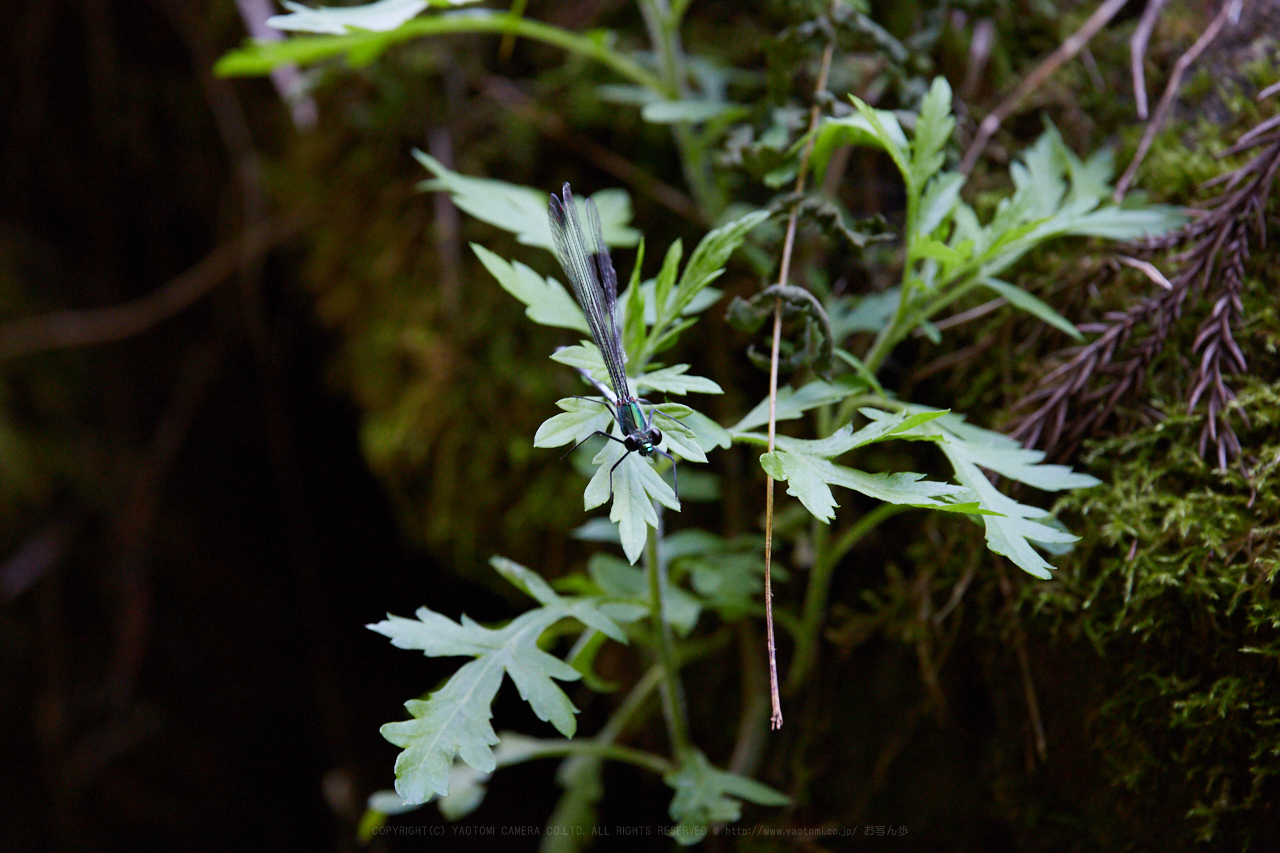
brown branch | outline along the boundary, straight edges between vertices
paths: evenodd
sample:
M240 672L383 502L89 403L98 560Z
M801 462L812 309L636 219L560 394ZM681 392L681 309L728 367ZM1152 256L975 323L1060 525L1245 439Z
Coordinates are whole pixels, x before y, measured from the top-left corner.
M966 153L959 168L960 173L967 176L1004 119L1008 117L1027 95L1039 88L1059 67L1078 53L1098 31L1116 15L1129 0L1105 0L1088 20L1025 78L1015 91L986 116L979 126L978 133Z
M696 204L690 197L586 135L573 130L561 117L542 108L506 78L494 76L486 79L483 88L485 94L530 122L549 137L575 150L604 171L623 181L640 193L648 196L677 214L693 222L709 225Z
M1168 115L1186 70L1214 40L1229 20L1238 20L1242 0L1224 0L1223 6L1203 34L1177 61L1172 72L1154 116L1148 124L1135 155L1116 186L1113 197L1117 204L1122 200L1140 165L1148 152L1156 134Z
M186 272L149 294L127 303L103 308L65 311L14 320L0 327L0 361L60 348L84 346L120 340L139 334L176 315L240 270L246 260L256 260L266 255L271 249L300 232L306 222L301 216L282 220L268 221L217 248Z
M1265 241L1263 214L1280 165L1280 121L1272 117L1243 134L1228 150L1233 155L1255 147L1261 150L1244 165L1205 184L1224 187L1220 194L1202 205L1199 216L1171 234L1133 246L1132 254L1146 254L1183 248L1170 258L1178 272L1168 279L1143 269L1163 289L1123 311L1106 314L1104 322L1080 325L1081 332L1100 335L1088 344L1061 352L1066 361L1040 379L1037 387L1012 407L1014 411L1034 408L1010 433L1028 446L1036 445L1060 455L1071 452L1081 439L1108 419L1121 400L1141 390L1147 367L1159 356L1190 295L1206 293L1213 307L1198 329L1191 350L1200 357L1188 396L1188 412L1203 404L1207 416L1200 438L1200 455L1209 456L1211 443L1219 468L1240 455L1241 445L1227 418L1236 397L1226 378L1247 372L1245 356L1234 338L1233 328L1243 314L1242 296L1251 227ZM1147 329L1132 346L1126 346L1141 326ZM1123 263L1141 268L1145 262L1124 257Z
M1130 40L1131 68L1137 117L1144 122L1148 117L1148 105L1143 62L1150 37L1159 14L1169 0L1149 0Z

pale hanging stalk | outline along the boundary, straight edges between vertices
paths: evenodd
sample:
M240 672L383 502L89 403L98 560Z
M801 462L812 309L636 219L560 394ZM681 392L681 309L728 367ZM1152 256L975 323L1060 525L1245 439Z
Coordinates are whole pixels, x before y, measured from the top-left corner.
M766 493L764 594L772 712L770 722L772 730L782 728L783 718L777 672L775 636L772 608L771 568L774 491L774 479L766 473ZM829 71L834 52L834 43L828 43L823 54L815 91L815 102L811 109L808 136L801 158L795 189L797 195L804 192L808 165L814 142L816 128L821 117L820 96L826 89ZM781 314L781 295L775 297L771 350L768 435L767 453L773 454L775 448L779 353L782 321ZM787 285L797 226L798 207L792 207L784 239L778 283L779 287Z

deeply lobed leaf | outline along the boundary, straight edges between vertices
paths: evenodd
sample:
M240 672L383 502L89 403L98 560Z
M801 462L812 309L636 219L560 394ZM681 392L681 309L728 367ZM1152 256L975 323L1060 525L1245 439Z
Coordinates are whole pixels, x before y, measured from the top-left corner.
M395 647L422 651L429 656L474 656L425 700L412 700L405 705L413 719L382 726L383 737L403 749L396 762L396 790L406 803L421 803L436 795L448 795L452 765L457 757L481 773L491 772L496 765L492 747L499 741L490 724L492 703L506 673L538 717L550 723L563 735L570 738L576 730L575 707L555 681L577 680L581 674L566 662L542 650L537 643L544 631L564 618L572 618L622 643L627 637L615 620L621 611L606 612L605 605L598 597L568 597L559 595L535 573L511 561L496 557L492 563L498 572L542 604L497 629L485 627L464 616L457 623L424 607L417 611L415 620L393 616L367 627L390 638Z

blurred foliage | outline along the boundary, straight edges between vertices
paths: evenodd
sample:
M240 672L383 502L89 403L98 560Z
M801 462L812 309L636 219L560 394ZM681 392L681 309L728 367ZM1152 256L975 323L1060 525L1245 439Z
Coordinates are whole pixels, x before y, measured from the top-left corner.
M767 748L767 780L795 794L795 825L856 824L902 813L947 833L957 849L1272 849L1278 845L1276 637L1276 419L1280 417L1273 239L1254 254L1241 343L1255 377L1243 395L1247 473L1210 471L1194 454L1198 423L1164 401L1180 399L1195 323L1149 372L1150 403L1163 419L1093 446L1088 469L1108 484L1060 506L1084 540L1050 583L1025 582L1006 594L981 554L981 533L969 523L922 514L889 518L837 572L825 636L829 645L782 732ZM581 522L579 474L530 445L537 426L578 380L545 358L565 335L533 325L460 245L474 239L507 257L520 251L504 234L462 218L453 234L433 197L413 192L423 173L408 152L421 146L461 173L541 186L617 183L582 141L593 140L650 176L684 185L668 128L643 121L639 109L602 100L598 87L617 79L591 61L521 39L506 58L495 36L455 36L400 44L366 67L319 66L309 72L322 122L312 133L292 134L264 84L245 85L255 131L265 139L272 204L313 217L299 258L313 308L333 347L327 379L360 410L363 451L393 501L403 534L466 576L480 579L496 541L513 559L561 570L576 561L558 534ZM47 517L112 516L129 481L118 474L149 440L159 366L128 346L102 360L111 385L76 352L6 364L0 387L0 523L6 548L17 549ZM1097 7L1094 1L921 0L864 4L882 33L850 24L862 39L832 69L831 86L887 109L915 109L933 73L963 80L974 24L988 18L996 29L986 72L965 99L977 119ZM812 24L827 3L777 0L755 7L727 1L693 4L684 35L708 67L751 72L726 77L726 93L753 110L715 142L715 198L764 203L757 181L778 170L801 129L822 45ZM219 189L225 162L199 109L169 109L157 119L132 100L115 119L100 174L66 155L77 136L39 124L55 188L75 187L131 228L145 222L151 244L185 246L236 207ZM1250 97L1275 76L1274 40L1265 33L1206 56L1207 70L1189 76L1178 120L1159 134L1139 179L1169 201L1185 203L1223 166L1211 157L1274 108ZM998 414L1036 361L1061 343L1032 320L996 313L965 326L943 349L913 338L885 366L897 390L927 402ZM998 187L1008 157L1042 132L1045 113L1077 152L1120 137L1124 163L1140 135L1127 94L1129 21L1117 21L1090 44L1091 62L1069 62L1004 126L975 179ZM7 227L0 237L0 321L65 306L130 298L150 279L101 254L112 235L99 231L77 244L40 245L38 236ZM1092 247L1053 245L1029 256L1017 281L1070 318L1124 304L1145 282L1088 293ZM754 676L719 659L690 667L702 690L689 701L709 755L734 748L723 702ZM900 217L900 186L884 156L857 149L833 195L846 211ZM876 289L895 278L883 246L859 258L814 247L802 234L799 253L819 287ZM184 175L157 204L165 219L139 216L123 189L93 194L130 163L182 150ZM732 407L757 396L762 382L738 355L747 341L718 330L676 360L712 365ZM627 44L644 43L643 23L622 0L535 5L533 13L574 30L606 24ZM1173 2L1162 17L1147 58L1151 94L1205 21L1201 5ZM638 222L654 246L704 231L633 186ZM783 508L779 528L790 536L786 558L803 578L825 532ZM1038 759L1016 649L1022 635L1048 739L1047 760ZM723 526L736 533L755 525L758 495L726 495ZM205 23L226 45L238 38L232 3L211 3ZM147 93L152 78L121 62L129 92ZM177 252L150 259L149 272L177 273ZM518 101L492 87L496 75L520 81ZM751 293L754 274L720 284L731 293ZM762 640L743 630L743 658L758 653ZM182 105L166 77L153 97ZM886 62L886 37L902 44L902 58ZM744 481L740 459L726 458L723 469ZM236 311L218 301L214 327ZM981 213L997 194L969 199ZM6 662L6 698L18 683ZM82 81L49 77L69 92Z
M393 496L407 534L443 556L464 575L483 563L494 540L511 544L508 552L525 558L543 546L546 530L568 527L577 517L565 467L530 464L534 452L528 440L563 387L556 389L552 370L529 370L530 354L550 351L561 338L523 323L521 309L492 284L470 253L440 254L439 222L432 224L432 197L414 192L423 170L408 154L447 119L460 166L469 174L524 172L534 157L526 126L481 101L482 117L459 111L439 82L443 73L457 85L479 74L475 52L449 50L437 43L423 41L395 51L384 61L332 82L324 92L326 126L300 139L276 170L277 191L285 206L325 211L310 235L314 242L304 268L322 324L338 333L330 379L349 393L364 413L362 440L367 456ZM481 230L486 243L497 233L464 218L464 228ZM488 125L496 120L502 128L496 135ZM445 239L467 240L467 231Z
M1006 680L991 692L1011 743L999 752L996 793L1024 849L1272 849L1279 841L1280 788L1274 771L1280 751L1280 706L1274 686L1276 656L1280 654L1280 603L1273 592L1280 561L1277 419L1279 415L1280 317L1274 303L1280 284L1270 252L1259 247L1248 267L1242 325L1235 333L1250 366L1230 421L1240 429L1246 457L1228 471L1214 470L1196 452L1203 413L1187 414L1181 397L1197 366L1189 356L1198 323L1210 307L1204 299L1194 304L1146 375L1144 398L1131 403L1124 420L1137 428L1093 441L1081 464L1104 485L1060 500L1056 508L1083 539L1048 584L1022 583L1010 599L993 581L974 581L964 600L977 603L976 635L1007 640L1024 631L1030 662L1027 682L1035 694L1048 738L1047 762L1037 762L1026 694L1017 684L1018 660L1006 651L987 663ZM1272 107L1248 97L1274 77L1274 63L1268 75L1246 67L1244 77L1202 91L1209 104L1165 129L1144 165L1145 183L1174 197L1195 200L1199 184L1244 160L1216 161L1211 155L1272 114ZM916 374L926 388L937 383L963 407L996 407L1017 398L1025 376L1043 368L1002 342L1022 341L1037 351L1058 347L1024 322L995 318L979 322L967 338L985 357L971 357L949 374L935 374L930 366L947 352L922 351ZM1039 281L1041 295L1073 317L1100 316L1151 289L1147 279L1121 277L1102 288L1089 287L1099 262L1051 247L1031 255L1019 282ZM941 601L971 570L975 533L946 541L956 556L942 567L921 548L917 570L935 572L929 582ZM1267 210L1268 246L1274 245L1279 204L1273 196ZM890 630L883 616L866 614L856 620ZM1205 119L1218 110L1229 116L1226 122ZM898 593L918 607L920 593Z
M362 404L366 453L395 496L408 531L469 574L498 540L515 559L526 559L579 517L574 476L565 467L531 464L528 438L553 398L566 392L563 376L536 366L560 337L520 321L519 308L488 282L470 257L442 259L424 226L429 199L408 195L405 185L420 176L404 153L445 115L459 173L553 186L569 175L527 123L481 96L462 109L442 93L482 87L484 57L424 41L400 47L375 64L326 84L326 103L347 105L346 134L329 129L296 148L289 169L322 177L307 193L282 182L282 194L307 207L343 205L341 216L326 216L309 269L322 320L342 333L332 376ZM1157 523L1177 491L1124 489L1132 475L1192 470L1209 501L1220 479L1197 461L1190 438L1174 440L1176 416L1157 440L1143 444L1140 434L1092 455L1093 471L1111 485L1065 507L1089 524L1099 517L1143 516L1143 548L1130 560L1103 556L1116 534L1110 526L1097 527L1055 582L1023 585L1025 642L1038 649L1032 671L1053 736L1049 763L1025 786L1022 755L1013 745L997 746L985 757L996 776L992 820L1007 821L1027 848L1087 847L1149 831L1173 848L1186 846L1186 814L1204 837L1245 838L1214 831L1225 814L1248 826L1269 796L1252 782L1271 742L1242 724L1227 730L1202 725L1233 701L1247 701L1270 732L1262 662L1245 676L1214 660L1171 667L1169 638L1186 636L1179 618L1200 608L1211 622L1216 603L1240 598L1201 584L1171 584L1161 561L1206 552L1199 538L1160 536ZM957 558L913 580L873 543L868 562L889 559L884 573L857 571L838 583L829 635L841 657L879 637L903 645L921 678L920 707L905 718L905 732L919 732L946 707L976 683L968 664L957 674L943 666L949 654L985 661L977 681L994 699L993 742L1025 732L1026 713L1015 661L980 644L988 634L1009 640L1009 609L984 568L956 611L956 628L928 629L920 623L921 587L944 596L971 569L968 528L930 520L925 531ZM1010 15L1001 4L898 4L888 16L870 15L906 47L899 63L884 66L853 50L832 69L832 88L868 92L883 103L915 108L932 67L962 67L966 27L986 13L998 24L986 96L1008 89L1031 60L1052 50L1093 6L1032 4L1027 15ZM804 41L804 25L822 4L777 3L769 25L756 16L731 18L751 38L704 37L726 8L695 9L686 36L702 51L752 44L771 28L784 36L767 47L770 109L727 131L716 183L729 198L751 186L737 170L759 180L786 164L782 154L799 133L805 74L813 75L821 40ZM989 152L996 161L1041 128L1037 113L1048 112L1077 151L1089 150L1131 121L1128 104L1113 95L1127 84L1127 28L1110 28L1092 45L1103 79L1073 62L1026 103ZM610 149L661 176L673 170L669 143L631 109L604 109L594 89L605 78L578 58L559 63L540 45L523 45L512 60L537 81L535 92L577 131L602 137ZM995 336L1001 355L917 384L969 409L997 402L1023 368L1010 343L1024 338L1047 345L1029 322L1000 319L978 324L974 339ZM1205 123L1199 144L1185 147L1186 125L1165 130L1144 167L1168 199L1185 200L1203 179L1217 172L1206 132L1228 133ZM803 802L829 802L806 792L834 782L814 752L826 737L838 737L816 709L780 747L812 762L807 772L792 764ZM1019 282L1078 266L1081 270L1045 292L1062 313L1082 306L1066 285L1082 282L1092 261L1087 254L1056 246L1035 252ZM892 212L893 192L882 179L865 187L843 186L838 197L849 209ZM1073 741L1068 714L1088 724L1095 766L1076 756L1056 779L1053 759ZM930 755L873 750L857 759L868 768L896 760L918 772ZM1096 785L1120 785L1118 800L1100 791L1083 800L1064 796L1081 772ZM1148 792L1178 779L1184 807L1155 808ZM1236 588L1247 575L1259 597L1271 575L1253 563L1219 583ZM505 254L504 236L463 221L464 235ZM856 822L880 796L872 792L827 816ZM676 222L648 226L652 203L636 195L641 227L657 243ZM1090 653L1127 661L1109 680L1093 679ZM1263 661L1229 649L1255 641L1263 621L1209 655ZM874 281L875 255L830 274ZM1172 458L1131 460L1124 452L1162 442ZM1238 744L1231 758L1215 758L1210 746L1220 735ZM1239 507L1220 535L1238 537L1249 514ZM884 169L864 150L855 153L851 171ZM1164 642L1134 639L1137 613ZM726 67L751 67L751 51L720 57ZM897 655L880 647L887 669L871 682L881 686ZM1044 673L1058 657L1073 675ZM1099 302L1123 304L1124 294L1102 293ZM895 520L891 527L913 537L911 522ZM564 558L543 553L536 562L551 567ZM1082 681L1090 690L1059 696ZM470 282L450 294L445 282ZM793 546L802 561L805 534ZM997 168L977 180L1000 180Z

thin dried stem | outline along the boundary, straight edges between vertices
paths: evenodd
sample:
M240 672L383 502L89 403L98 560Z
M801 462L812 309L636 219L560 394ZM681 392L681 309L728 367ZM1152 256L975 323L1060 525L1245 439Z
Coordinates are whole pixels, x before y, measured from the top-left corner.
M240 270L245 260L261 258L274 247L300 232L306 222L301 217L284 220L265 221L218 247L183 274L144 296L124 304L94 309L63 311L15 320L0 327L0 360L62 348L84 346L121 340L139 334L176 315Z
M781 729L783 719L777 673L775 637L772 610L771 569L774 495L774 479L766 473L765 565L764 592L772 710L771 715L771 729ZM828 76L834 53L834 42L829 42L824 50L816 86L815 101L810 114L808 140L803 150L795 191L798 196L803 193L817 125L821 117L821 96L826 89ZM773 330L771 347L768 440L768 453L774 453L776 432L776 408L781 330L782 320L781 295L775 298ZM797 226L798 205L791 210L785 235L778 282L779 287L787 285Z
M1012 586L1004 569L1003 561L997 560L997 577L1009 611L1013 645L1019 666L1028 713L1028 718L1032 729L1036 753L1041 761L1047 761L1047 744L1027 652L1025 634L1022 627Z
M602 170L622 180L638 192L651 198L683 218L706 225L706 218L697 205L689 196L583 133L576 131L561 116L542 108L508 79L494 76L486 79L483 85L484 93L532 124L552 139L577 151Z
M1149 0L1142 16L1130 39L1131 67L1137 116L1144 121L1148 118L1148 102L1143 64L1150 37L1157 19L1168 0Z
M1238 20L1243 0L1225 0L1219 12L1199 39L1180 57L1175 65L1155 113L1148 125L1132 160L1117 184L1113 196L1116 204L1122 200L1140 165L1148 152L1157 132L1167 117L1180 86L1182 78L1188 68L1214 40L1228 22Z

